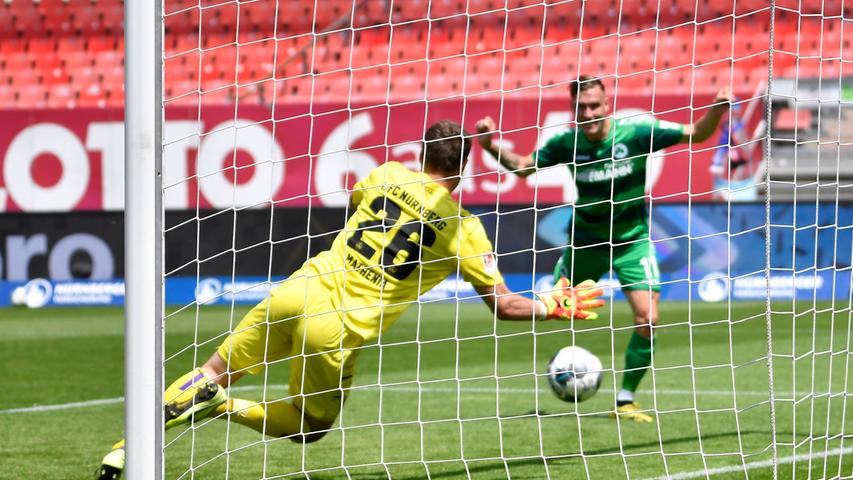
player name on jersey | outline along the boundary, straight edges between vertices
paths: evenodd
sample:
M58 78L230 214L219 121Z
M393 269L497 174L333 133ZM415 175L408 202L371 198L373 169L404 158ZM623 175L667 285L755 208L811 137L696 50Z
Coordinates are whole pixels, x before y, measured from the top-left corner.
M398 185L382 185L380 190L395 197L400 199L404 204L420 214L421 219L429 223L434 228L438 230L443 230L447 225L447 221L437 221L441 217L435 212L421 204L414 194ZM423 187L427 194L433 194L436 187L429 185Z

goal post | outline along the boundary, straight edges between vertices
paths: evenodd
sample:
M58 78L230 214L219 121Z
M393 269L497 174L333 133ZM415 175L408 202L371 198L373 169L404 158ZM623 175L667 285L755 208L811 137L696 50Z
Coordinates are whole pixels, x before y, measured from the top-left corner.
M162 406L163 378L163 270L162 137L163 123L162 94L162 0L125 0L125 43L126 47L125 80L126 99L125 108L125 278L126 292L125 315L125 399L126 477L130 480L161 479L163 474L163 411Z

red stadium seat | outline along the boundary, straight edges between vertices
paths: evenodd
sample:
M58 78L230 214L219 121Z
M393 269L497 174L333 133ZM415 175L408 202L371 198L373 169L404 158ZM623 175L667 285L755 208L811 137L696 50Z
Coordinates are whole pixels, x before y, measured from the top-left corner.
M176 40L174 43L174 53L179 53L188 52L194 50L198 50L200 46L199 38L197 34L193 35L183 35L177 36Z
M28 70L32 68L32 61L30 56L25 53L22 52L18 53L12 53L6 54L1 57L4 69L5 70L11 72L15 72L24 70Z
M234 87L228 86L222 88L215 88L201 93L200 98L202 104L211 105L233 104L235 100L235 94Z
M313 84L312 76L304 75L305 76L295 77L282 81L276 82L276 96L279 102L284 102L297 103L310 101Z
M551 85L570 81L575 79L581 73L596 74L596 72L579 71L578 59L580 48L580 42L571 42L553 47L546 47L543 52L542 75L542 85Z
M35 55L29 54L33 61L33 67L37 70L43 70L41 71L52 70L55 68L60 68L62 65L62 58L57 54L53 52L48 53L44 53Z
M412 101L425 100L425 87L423 81L411 76L407 76L392 85L389 97L389 103L400 103Z
M173 13L177 11L183 10L189 7L195 6L199 5L197 0L164 0L163 3L164 12L167 14Z
M41 37L45 32L44 22L42 15L34 8L29 8L21 10L15 15L13 19L15 27L21 35L29 37Z
M10 86L6 84L0 84L0 108L7 109L16 107L16 93L14 89Z
M38 55L56 52L57 43L56 39L52 37L37 37L29 40L28 45L28 50L31 54Z
M41 86L29 84L21 84L21 86L16 88L17 92L16 101L18 108L46 108L47 104L45 92Z
M94 35L101 35L105 33L105 29L100 17L94 6L89 5L74 10L72 17L72 28L80 33L81 36L88 37Z
M436 75L430 74L427 79L426 84L426 96L428 100L432 100L450 97L462 94L461 77L452 77L440 74Z
M616 85L616 96L623 95L629 96L633 95L642 96L649 96L653 94L653 89L652 82L654 75L651 73L639 73L630 75L618 77Z
M95 107L102 108L106 106L106 96L104 91L99 84L93 84L81 89L78 100L78 104L80 107L87 108Z
M463 41L455 41L457 38L464 39L464 35L458 32L452 33L445 29L437 29L433 28L430 32L429 36L428 47L429 58L433 59L463 55L465 46Z
M164 73L166 86L186 81L197 82L199 74L199 64L198 55L187 54L166 59L164 63Z
M487 54L485 55L473 56L469 57L469 72L475 73L478 75L499 79L504 71L504 62L503 55L499 54ZM473 71L470 67L473 66Z
M505 33L502 25L498 27L493 26L473 27L468 31L466 53L470 55L479 53L500 51L503 47ZM456 37L464 40L464 32L460 32L463 33Z
M47 32L54 36L61 36L70 35L75 33L69 9L65 8L49 8L47 9L43 9L44 15L44 25ZM42 0L42 7L46 2Z
M70 51L61 53L65 69L72 74L78 70L92 66L92 59L91 55L82 50L80 51Z
M667 35L660 35L657 40L656 47L655 64L655 68L659 70L692 64L693 52L693 37L692 32L680 31Z
M190 81L180 81L167 84L165 91L165 96L168 101L180 96L184 96L197 91L199 87L198 82Z
M206 35L229 34L233 40L234 27L236 23L237 13L236 3L224 3L214 6L203 8L200 12L199 22L200 24L200 35L204 36Z
M106 93L107 99L107 105L113 107L123 107L125 99L123 84L118 86L118 88L111 88L107 89Z
M620 46L617 70L618 75L626 75L634 72L652 70L654 67L654 60L656 40L655 32L651 31L639 34L627 35L620 39Z
M83 52L85 49L85 39L78 37L64 37L66 36L58 38L57 51L64 56L65 55L71 53Z
M845 48L849 48L850 44L849 37L845 43L840 30L825 30L820 39L820 49L819 53L822 58L840 58Z
M436 19L444 17L457 15L466 11L466 7L464 3L457 0L431 0L430 11L430 18Z
M41 71L42 81L44 84L50 86L58 84L65 84L69 83L71 79L69 74L62 66L58 65L51 69L43 70Z
M743 65L738 62L734 62L731 70L727 69L721 70L717 72L718 79L725 84L730 84L735 95L740 97L747 96L751 96L756 89L757 83L752 82L750 78L750 69L745 65Z
M105 30L115 35L120 35L123 31L124 13L124 9L123 5L112 5L103 10L102 14L103 16L103 26Z
M23 39L15 38L4 38L0 43L0 55L12 54L21 53L25 53L27 49L27 40Z
M194 31L197 35L199 25L200 9L196 8L190 8L182 10L176 11L165 16L163 21L166 35L174 35L179 38L184 34L192 34Z
M267 36L271 36L275 30L275 3L266 1L258 1L249 3L241 3L239 10L239 25L240 31L254 30Z
M81 89L86 88L93 84L99 83L98 74L93 68L90 67L71 72L72 79L72 83L77 88Z
M87 44L87 49L91 52L96 53L107 51L111 52L116 50L116 41L115 37L109 36L94 36L89 38Z
M101 72L102 84L107 90L113 90L123 85L124 79L124 67L113 67L109 69Z
M353 80L352 102L375 104L386 103L388 95L388 81L386 75L379 73L374 75L369 75L365 78L359 79L355 76Z
M517 71L508 71L504 72L501 85L501 89L506 92L519 91L528 87L538 86L539 75L538 72L515 70Z
M27 69L16 70L11 70L11 84L19 86L36 85L41 83L41 72L33 68L25 68Z
M409 0L405 2L394 2L394 12L393 21L398 22L427 18L431 2L427 0ZM372 13L374 20L381 21L388 19L388 13L386 9L382 8L382 2L366 2L369 4L374 4L373 8L376 10Z
M689 74L689 67L661 72L655 75L654 82L654 95L684 95L690 93L690 87L689 80L685 80L685 73Z
M401 63L416 60L427 59L427 45L425 41L426 35L426 31L404 28L395 30L392 36L390 48L391 52L391 63Z
M468 59L465 57L453 57L445 59L431 61L429 68L429 76L434 78L440 76L455 80L461 80L465 73Z
M47 104L48 108L71 109L76 107L76 93L70 84L59 84L51 87L47 92Z
M723 85L729 85L730 77L729 79L730 70L726 69L724 70L716 65L712 67L697 67L693 69L692 76L692 84L690 76L685 78L685 83L691 90L694 95L714 95Z
M94 64L97 69L106 69L123 66L123 56L119 53L115 51L103 51L94 56Z
M0 21L0 38L9 39L15 37L18 33L16 25L10 21ZM12 4L9 2L0 2L0 18L9 19L13 17L13 13Z

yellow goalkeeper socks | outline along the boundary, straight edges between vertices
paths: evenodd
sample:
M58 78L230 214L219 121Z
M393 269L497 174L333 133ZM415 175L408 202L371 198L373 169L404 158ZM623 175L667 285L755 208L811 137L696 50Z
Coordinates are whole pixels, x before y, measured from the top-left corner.
M263 404L249 400L234 398L229 398L226 402L215 409L213 414L217 415L227 412L231 414L229 419L272 437L282 437L311 431L306 419L304 430L302 412L290 403L285 401L279 401Z

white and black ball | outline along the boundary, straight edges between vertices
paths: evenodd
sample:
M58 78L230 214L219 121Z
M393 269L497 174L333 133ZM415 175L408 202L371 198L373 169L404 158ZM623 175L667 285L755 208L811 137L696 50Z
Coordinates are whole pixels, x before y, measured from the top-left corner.
M550 387L557 397L568 402L582 402L592 397L598 390L602 382L603 374L601 361L594 354L583 348L576 346L570 346L562 349L555 354L548 363L547 374Z

